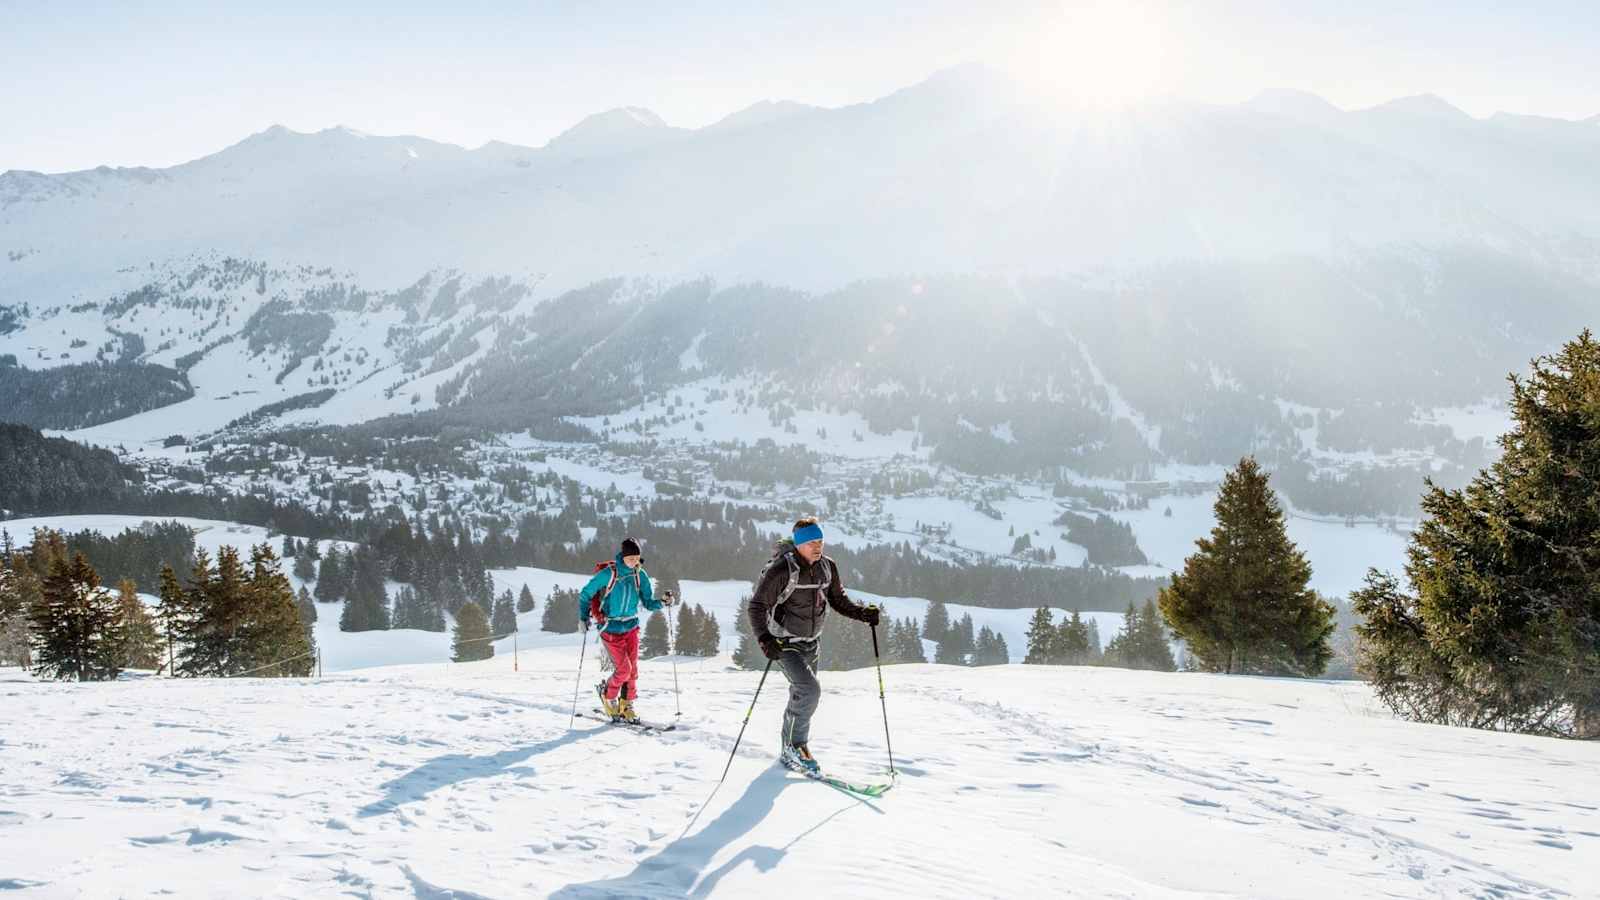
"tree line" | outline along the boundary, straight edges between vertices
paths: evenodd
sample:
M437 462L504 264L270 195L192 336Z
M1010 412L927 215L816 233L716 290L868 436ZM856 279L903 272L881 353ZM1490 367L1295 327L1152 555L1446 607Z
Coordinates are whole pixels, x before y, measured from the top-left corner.
M28 548L13 547L7 538L0 548L0 657L26 666L42 677L77 680L108 680L128 669L168 670L175 675L217 677L250 674L262 677L308 675L315 667L315 651L309 621L302 613L310 598L297 598L269 544L252 547L246 564L234 547L222 547L214 562L205 551L194 551L185 582L181 582L171 566L163 565L158 575L159 601L153 612L146 608L132 579L122 578L115 592L107 589L83 552L73 551L61 533L39 528Z

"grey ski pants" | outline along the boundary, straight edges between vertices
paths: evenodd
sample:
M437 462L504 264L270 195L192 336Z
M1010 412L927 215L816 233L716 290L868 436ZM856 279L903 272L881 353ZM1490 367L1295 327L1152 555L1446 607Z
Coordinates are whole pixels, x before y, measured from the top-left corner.
M783 720L783 744L804 744L808 742L811 719L820 700L821 687L817 678L818 646L816 641L806 642L784 642L779 662L790 685L790 696Z

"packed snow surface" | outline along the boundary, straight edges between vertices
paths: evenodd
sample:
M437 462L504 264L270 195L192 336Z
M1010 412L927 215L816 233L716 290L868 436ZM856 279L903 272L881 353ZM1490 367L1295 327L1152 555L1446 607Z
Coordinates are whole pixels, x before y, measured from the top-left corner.
M785 689L780 675L768 678L725 784L717 784L761 674L729 669L725 659L678 666L683 728L654 737L584 719L569 722L578 658L578 640L473 664L394 667L302 680L135 680L83 685L0 678L0 885L17 897L386 897L1149 897L1592 896L1600 835L1600 749L1590 744L1400 723L1380 713L1363 685L1082 668L894 666L883 671L899 783L881 799L863 801L773 765ZM827 674L811 745L826 766L847 777L878 780L889 766L876 678L871 669ZM673 718L672 664L665 659L644 663L639 708L649 718ZM598 673L592 649L579 682L583 709Z

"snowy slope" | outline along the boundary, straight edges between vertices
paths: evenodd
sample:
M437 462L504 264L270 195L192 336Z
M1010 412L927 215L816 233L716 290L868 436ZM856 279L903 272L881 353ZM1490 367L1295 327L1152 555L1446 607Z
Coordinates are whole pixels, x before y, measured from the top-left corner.
M863 802L773 767L783 685L768 680L726 783L713 793L758 678L754 673L680 667L685 729L655 738L583 720L568 728L575 660L552 648L476 664L382 669L309 681L132 680L95 686L0 680L0 884L19 898L79 896L754 897L1276 897L1593 896L1593 860L1600 851L1600 759L1588 744L1398 723L1376 713L1366 688L1352 684L1022 666L972 671L929 666L890 667L883 675L900 784L881 799ZM822 760L840 772L870 779L887 767L877 682L870 671L828 674L811 742ZM641 709L671 716L669 667L645 664Z

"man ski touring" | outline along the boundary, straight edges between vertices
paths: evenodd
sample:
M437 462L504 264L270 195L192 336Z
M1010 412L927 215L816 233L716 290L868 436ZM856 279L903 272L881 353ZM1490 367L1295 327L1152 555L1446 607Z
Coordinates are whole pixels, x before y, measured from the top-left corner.
M847 596L835 562L823 554L823 531L815 518L807 517L795 522L792 537L778 543L777 552L764 569L748 607L752 630L765 656L780 667L790 684L790 696L783 720L780 762L789 767L819 774L821 769L808 747L811 720L822 694L817 672L819 640L829 607L844 616L876 627L881 617L878 607L858 605Z
M602 710L613 719L635 724L640 722L633 705L637 692L639 645L639 606L654 612L663 609L663 602L655 599L651 580L643 568L640 544L631 537L624 539L614 560L600 566L590 580L579 593L579 614L581 626L586 636L591 623L601 627L600 636L613 662L613 671L609 679L596 684ZM665 602L671 602L670 591Z

